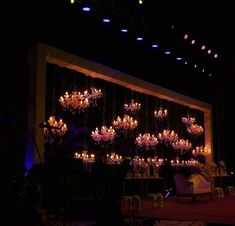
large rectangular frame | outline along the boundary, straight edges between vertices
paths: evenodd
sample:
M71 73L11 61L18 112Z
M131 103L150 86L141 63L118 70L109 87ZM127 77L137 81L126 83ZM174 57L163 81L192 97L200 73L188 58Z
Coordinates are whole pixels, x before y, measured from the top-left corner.
M154 96L186 106L190 108L197 109L205 113L204 114L205 146L208 151L209 158L213 160L213 154L212 119L212 106L206 103L186 96L170 90L137 78L121 72L91 61L55 48L42 43L37 43L29 50L28 61L31 69L30 78L30 91L29 100L28 123L28 130L29 140L27 146L27 152L26 156L28 162L27 167L35 163L43 162L44 144L44 137L43 130L39 128L39 124L45 121L45 106L46 84L46 64L50 63L76 71L95 78L99 78L125 87L138 92Z

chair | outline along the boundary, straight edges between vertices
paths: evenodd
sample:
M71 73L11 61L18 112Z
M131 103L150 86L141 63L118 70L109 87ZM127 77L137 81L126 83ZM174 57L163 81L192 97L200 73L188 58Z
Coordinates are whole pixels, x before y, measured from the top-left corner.
M173 176L175 184L177 200L178 202L180 197L188 197L186 196L192 197L193 200L196 200L196 197L199 196L205 195L209 194L212 199L212 193L211 182L204 177L204 176L199 173L195 173L190 176L191 177L186 178L182 173L178 172L173 175Z

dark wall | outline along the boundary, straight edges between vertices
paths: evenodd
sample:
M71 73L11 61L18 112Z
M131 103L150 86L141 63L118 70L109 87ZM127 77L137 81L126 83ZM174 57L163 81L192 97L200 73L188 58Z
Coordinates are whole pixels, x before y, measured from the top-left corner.
M2 95L8 98L2 98L2 103L0 120L2 124L14 125L13 133L24 143L26 138L27 108L28 86L29 66L27 60L27 53L32 44L37 41L40 41L77 55L94 61L162 86L200 100L205 101L213 105L214 135L214 148L216 161L224 158L232 169L233 164L234 154L230 151L233 147L232 145L233 121L228 121L230 116L225 113L231 114L233 113L231 104L232 98L226 99L234 85L230 83L228 91L226 80L222 80L222 75L219 80L202 77L203 75L188 67L184 67L172 60L166 58L160 53L149 50L145 44L131 42L133 37L127 37L117 32L115 23L112 27L103 26L100 22L97 16L92 17L82 15L69 5L62 2L57 4L47 3L39 1L27 2L10 2L6 1L1 3L1 21L7 21L7 23L3 23L1 39L3 62L3 73L1 77Z

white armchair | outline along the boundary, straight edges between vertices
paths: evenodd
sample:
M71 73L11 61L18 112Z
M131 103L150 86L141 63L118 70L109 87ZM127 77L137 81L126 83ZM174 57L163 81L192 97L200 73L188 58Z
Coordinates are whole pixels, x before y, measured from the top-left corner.
M193 200L196 200L196 197L199 196L208 194L212 199L212 193L211 182L204 177L204 176L199 173L195 173L193 174L188 178L185 177L182 173L178 172L174 174L174 179L176 191L177 200L178 202L180 197L191 196Z

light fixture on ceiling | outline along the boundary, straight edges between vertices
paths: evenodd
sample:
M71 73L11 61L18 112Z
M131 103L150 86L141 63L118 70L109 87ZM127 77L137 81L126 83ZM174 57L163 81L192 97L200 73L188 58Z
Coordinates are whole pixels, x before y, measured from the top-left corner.
M92 9L88 6L85 6L81 9L85 12L90 12L91 10Z
M152 44L152 48L158 48L158 44Z
M128 29L124 28L122 28L121 31L123 33L127 33L128 31Z
M103 19L104 24L105 23L110 23L111 21L109 18L105 17Z

